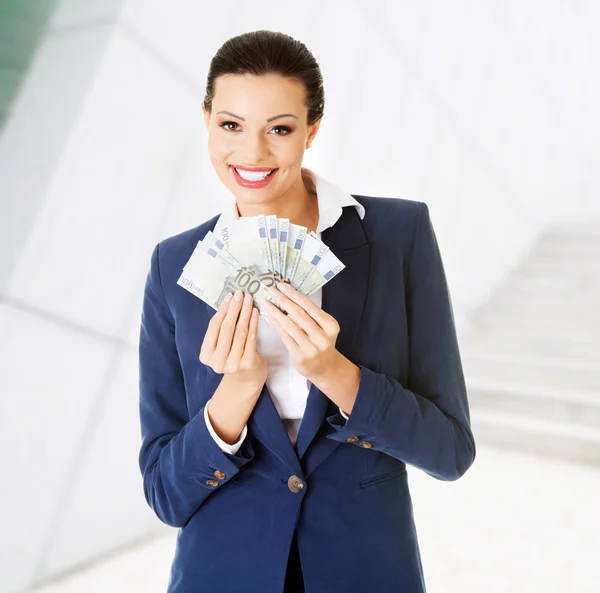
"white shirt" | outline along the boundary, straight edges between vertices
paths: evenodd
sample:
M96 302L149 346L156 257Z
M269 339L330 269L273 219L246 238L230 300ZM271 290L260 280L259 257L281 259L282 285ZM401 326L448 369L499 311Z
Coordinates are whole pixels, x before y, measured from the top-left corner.
M293 444L295 444L307 401L311 383L296 370L287 349L272 326L260 315L256 351L268 362L268 374L266 382L274 404ZM303 167L302 175L311 178L315 186L318 202L319 218L316 233L320 239L322 231L333 226L342 215L342 206L354 205L360 217L364 218L365 212L364 207L351 195L312 171ZM247 434L247 425L243 429L238 441L231 445L221 440L214 430L208 416L208 403L204 411L204 417L210 434L223 451L232 454L236 454ZM225 209L217 221L213 232L219 237L218 231L228 220L237 220L239 216L235 200L231 200L229 207ZM308 297L320 307L322 303L322 289L319 289ZM340 413L348 420L347 415L340 409Z

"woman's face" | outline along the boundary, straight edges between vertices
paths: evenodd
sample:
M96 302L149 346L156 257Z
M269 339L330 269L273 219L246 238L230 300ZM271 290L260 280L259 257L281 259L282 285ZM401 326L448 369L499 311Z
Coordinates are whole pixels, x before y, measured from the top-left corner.
M211 112L204 111L205 121L208 131L208 151L213 166L222 183L232 192L238 202L256 205L270 202L284 195L300 177L303 157L307 142L312 141L319 127L319 122L308 127L304 85L274 73L262 76L246 75L224 75L216 79ZM273 172L265 178L266 171Z

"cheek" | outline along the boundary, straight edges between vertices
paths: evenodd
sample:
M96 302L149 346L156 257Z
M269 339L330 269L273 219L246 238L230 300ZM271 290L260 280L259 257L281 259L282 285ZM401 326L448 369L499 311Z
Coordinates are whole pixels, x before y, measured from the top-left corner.
M281 163L289 163L290 165L298 162L303 156L303 143L296 140L290 140L289 142L281 143L273 147L273 152Z
M208 141L208 149L211 156L218 157L227 153L230 148L230 143L225 139L221 136L217 134L210 134Z

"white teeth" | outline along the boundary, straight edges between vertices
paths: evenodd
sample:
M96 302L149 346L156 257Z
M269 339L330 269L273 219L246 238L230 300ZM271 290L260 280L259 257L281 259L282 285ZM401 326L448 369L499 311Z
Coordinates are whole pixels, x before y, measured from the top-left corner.
M253 172L242 170L236 169L237 173L244 179L250 181L257 181L265 179L272 171L262 172Z

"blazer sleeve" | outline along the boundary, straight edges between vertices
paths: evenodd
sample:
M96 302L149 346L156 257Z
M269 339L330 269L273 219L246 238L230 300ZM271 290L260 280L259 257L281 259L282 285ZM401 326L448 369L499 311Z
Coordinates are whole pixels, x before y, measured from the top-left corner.
M249 438L245 440L236 456L222 451L210 434L204 418L204 406L190 419L188 412L184 380L175 341L175 323L164 294L161 282L159 260L160 243L154 248L146 281L142 307L139 343L139 409L142 442L139 454L139 465L143 479L143 488L146 501L162 522L175 527L184 527L206 498L225 485L255 455Z
M374 371L360 364L361 374L357 397L347 421L338 414L328 417L328 422L337 430L326 437L342 442L353 435L371 443L371 449L383 452L418 468L440 480L455 480L462 476L473 463L477 451L470 425L470 417L464 376L458 345L452 306L441 256L426 204L421 201L416 216L416 226L407 274L406 297L409 337L409 371L407 385L402 385L392 377ZM359 446L359 441L355 440L348 445Z

